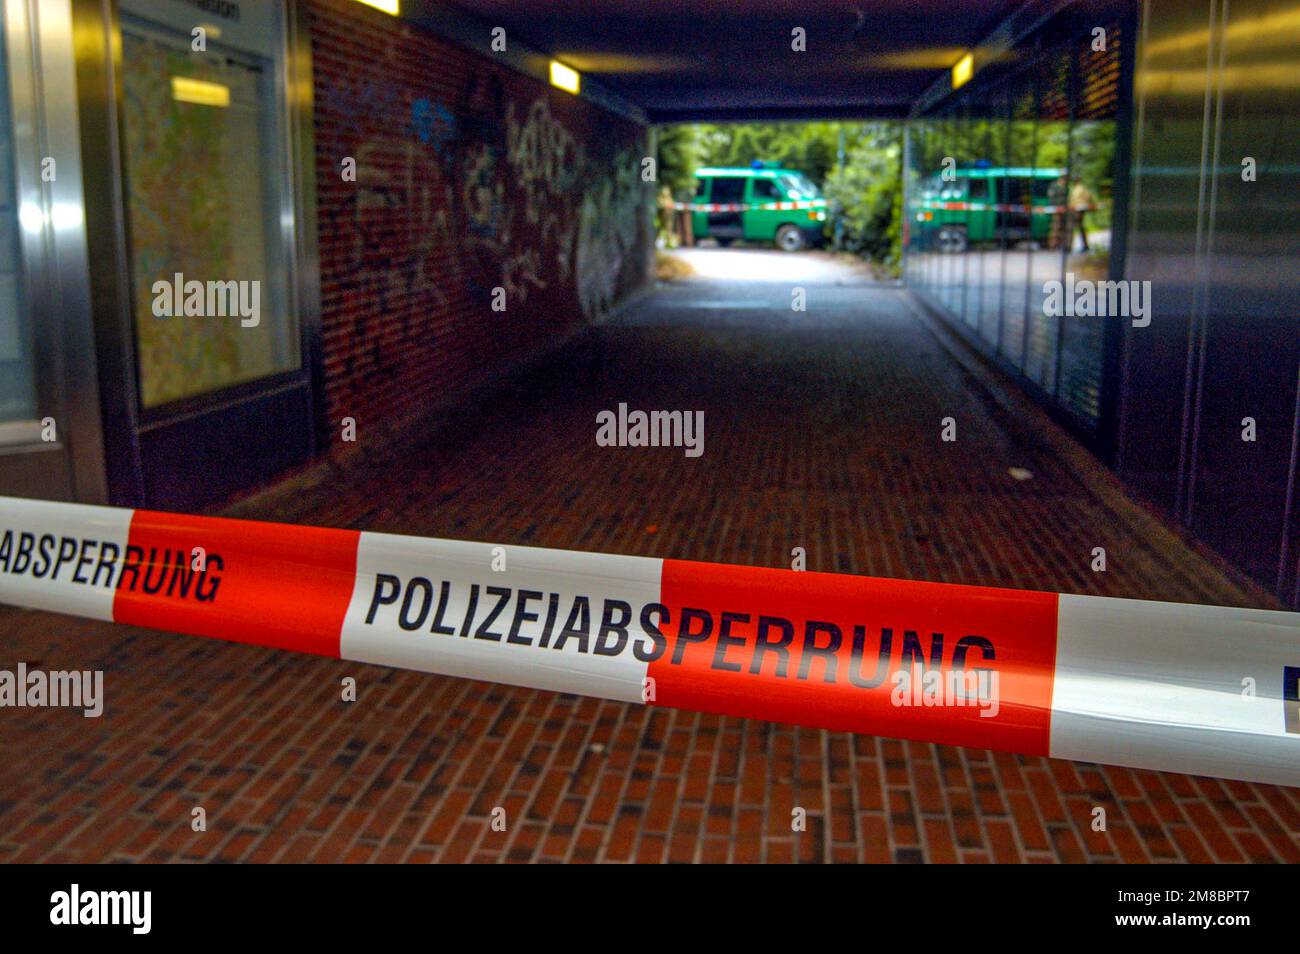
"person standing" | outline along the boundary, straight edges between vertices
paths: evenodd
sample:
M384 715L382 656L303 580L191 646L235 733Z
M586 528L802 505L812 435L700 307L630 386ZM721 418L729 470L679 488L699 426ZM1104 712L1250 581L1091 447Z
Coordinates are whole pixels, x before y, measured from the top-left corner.
M1080 180L1075 183L1070 192L1070 215L1072 222L1069 239L1071 252L1073 248L1074 233L1076 226L1082 242L1082 250L1086 252L1090 251L1089 242L1084 217L1086 213L1096 209L1096 198L1092 191Z

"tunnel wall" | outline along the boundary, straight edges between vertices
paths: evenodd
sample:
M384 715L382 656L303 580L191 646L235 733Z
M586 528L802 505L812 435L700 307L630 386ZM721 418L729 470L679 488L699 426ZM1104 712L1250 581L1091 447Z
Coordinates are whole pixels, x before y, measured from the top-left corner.
M1128 483L1291 605L1300 605L1297 446L1300 442L1300 275L1296 268L1300 182L1296 160L1300 131L1300 88L1295 81L1300 38L1300 3L1295 0L1202 0L1180 4L1147 4L1135 80L1139 124L1135 132L1133 215L1126 277L1153 283L1151 326L1125 332L1117 466ZM1242 175L1246 158L1255 162L1253 179Z
M376 15L351 0L311 0L307 5L313 69L325 426L330 428L347 415L359 422L401 419L427 406L445 402L553 348L601 317L650 276L652 185L641 181L641 158L650 154L647 128L405 22ZM355 182L343 178L344 158L355 159Z
M1100 317L1062 319L1044 307L1050 282L1065 283L1071 275L1102 281L1122 265L1110 221L1122 209L1117 144L1122 123L1123 51L1135 32L1125 19L1096 16L1090 7L1059 13L1013 54L991 60L971 83L908 123L905 275L911 288L927 298L970 343L1007 371L1095 449L1105 448L1107 432L1106 360L1108 341L1116 332ZM1078 228L1065 208L1076 190L1090 197L1092 207ZM1105 30L1105 47L1097 50L1092 30L1099 25ZM943 167L953 162L952 179L945 181Z
M1295 145L1300 141L1300 88L1295 79L1300 37L1300 0L1196 0L1184 4L1142 3L1104 29L1110 45L1103 55L1092 48L1094 26L1108 23L1093 2L1071 6L959 91L945 95L909 122L907 279L955 327L1080 435L1138 496L1291 606L1300 606L1300 278L1295 265L1300 187ZM1040 230L943 247L941 233L967 199L960 172L990 158L993 166L1066 169L1068 184L1081 180L1093 198L1083 220L1092 234L1093 255L1076 245L1073 190L1045 188L1037 201L1067 214L1040 217ZM1150 283L1145 324L1124 317L1052 317L1044 307L1049 282L1068 277ZM936 172L949 155L958 162L957 184L944 183ZM1106 257L1095 254L1102 235L1109 239Z

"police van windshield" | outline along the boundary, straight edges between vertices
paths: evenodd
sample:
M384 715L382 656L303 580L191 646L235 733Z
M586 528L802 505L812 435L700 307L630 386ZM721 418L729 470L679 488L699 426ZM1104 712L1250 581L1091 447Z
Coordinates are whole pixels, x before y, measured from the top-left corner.
M788 194L794 199L813 199L821 197L820 189L803 173L791 173L781 176L781 184Z

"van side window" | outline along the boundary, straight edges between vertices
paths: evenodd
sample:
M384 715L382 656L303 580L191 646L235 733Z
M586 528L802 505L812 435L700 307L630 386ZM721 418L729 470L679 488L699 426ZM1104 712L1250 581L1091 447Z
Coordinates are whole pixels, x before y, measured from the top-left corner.
M697 187L695 193L695 198L700 199L707 197L710 180L706 178L699 178L697 181Z
M969 199L973 201L981 201L986 200L989 196L989 184L987 179L969 179Z
M775 182L770 179L765 179L757 178L753 180L753 197L756 201L779 200L783 198L782 194L778 189Z
M710 202L714 204L723 204L742 203L744 199L744 194L746 179L741 177L718 177L713 180L714 184Z

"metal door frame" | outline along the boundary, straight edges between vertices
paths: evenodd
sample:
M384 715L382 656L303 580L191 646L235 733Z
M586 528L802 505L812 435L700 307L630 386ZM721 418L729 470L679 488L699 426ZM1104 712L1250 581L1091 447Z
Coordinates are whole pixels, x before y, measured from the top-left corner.
M102 502L108 498L90 297L90 283L80 141L71 0L0 0L14 136L15 195L20 213L18 240L23 299L33 324L38 418L4 425L5 439L0 444L0 491L24 496ZM53 180L42 180L42 161L53 158ZM54 440L42 439L52 418Z
M283 33L273 66L280 139L275 156L280 219L279 256L288 269L287 306L297 319L300 368L144 412L138 395L121 109L123 92L121 20L117 0L72 0L76 32L81 40L76 63L83 149L97 161L85 164L88 238L93 261L105 263L91 275L105 430L109 497L113 504L181 509L197 508L268 479L315 456L322 439L322 363L319 278L315 215L313 108L310 44L295 1L275 0ZM261 421L281 429L275 453L202 456L217 438L254 432ZM158 462L174 458L178 462L171 472ZM195 24L212 19L195 11Z

